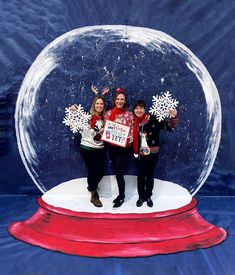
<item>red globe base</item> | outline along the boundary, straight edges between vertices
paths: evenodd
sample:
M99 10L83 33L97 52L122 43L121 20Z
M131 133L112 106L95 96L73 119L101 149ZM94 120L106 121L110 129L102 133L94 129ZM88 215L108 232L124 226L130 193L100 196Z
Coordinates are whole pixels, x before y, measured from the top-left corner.
M166 211L143 214L134 214L132 213L122 214L78 212L52 206L46 203L40 198L38 202L40 206L36 213L30 218L25 221L12 223L9 227L9 232L16 238L25 242L48 249L75 255L97 257L133 257L172 253L210 247L220 243L226 238L227 234L225 230L214 226L205 221L198 213L196 209L197 200L193 198L191 202L187 205L177 209Z

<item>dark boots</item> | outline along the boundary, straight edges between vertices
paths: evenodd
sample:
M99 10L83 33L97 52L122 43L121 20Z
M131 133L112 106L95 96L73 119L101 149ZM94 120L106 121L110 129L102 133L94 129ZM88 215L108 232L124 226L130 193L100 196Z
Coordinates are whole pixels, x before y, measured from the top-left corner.
M98 207L102 207L103 205L101 201L99 200L99 196L97 192L98 191L91 191L91 200L90 198L91 204L92 202L94 206Z

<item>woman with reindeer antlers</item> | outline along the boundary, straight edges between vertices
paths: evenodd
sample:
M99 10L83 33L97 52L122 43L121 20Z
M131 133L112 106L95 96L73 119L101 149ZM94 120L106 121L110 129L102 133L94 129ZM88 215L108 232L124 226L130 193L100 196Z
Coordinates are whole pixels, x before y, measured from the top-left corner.
M91 107L90 113L91 113L90 125L89 129L81 132L81 138L80 149L81 155L84 161L88 171L87 180L88 185L88 189L91 193L91 198L90 200L93 205L97 207L102 207L103 205L99 198L99 195L97 191L98 185L103 177L104 173L104 144L101 139L102 131L103 133L105 110L106 112L106 104L103 97L105 94L109 92L109 88L103 88L101 95L98 94L98 90L94 85L91 88L96 95L92 102ZM75 104L69 108L73 111L77 111L77 105Z

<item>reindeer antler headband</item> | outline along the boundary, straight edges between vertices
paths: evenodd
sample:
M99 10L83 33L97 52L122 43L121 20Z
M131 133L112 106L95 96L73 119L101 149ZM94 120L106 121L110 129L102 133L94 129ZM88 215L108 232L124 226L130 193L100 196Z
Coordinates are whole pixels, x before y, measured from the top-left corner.
M93 85L92 84L91 89L95 94L96 95L100 94L99 93L99 91L97 87ZM109 91L109 88L108 87L104 87L102 90L101 95L102 96L106 95Z

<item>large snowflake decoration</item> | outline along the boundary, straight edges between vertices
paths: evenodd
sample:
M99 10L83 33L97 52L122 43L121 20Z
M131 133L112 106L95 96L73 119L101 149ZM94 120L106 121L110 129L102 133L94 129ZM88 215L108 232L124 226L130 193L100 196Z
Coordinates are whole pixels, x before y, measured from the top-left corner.
M154 114L159 122L170 116L169 112L171 109L175 109L178 106L179 102L175 99L172 98L172 96L169 91L166 91L164 94L159 96L160 95L153 96L152 103L153 103L149 111L153 116Z
M73 133L81 132L88 129L89 127L89 122L91 115L88 113L84 111L83 107L79 104L76 111L71 111L70 108L65 108L65 111L66 115L63 121L63 122L67 127L68 125Z

